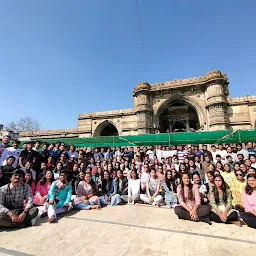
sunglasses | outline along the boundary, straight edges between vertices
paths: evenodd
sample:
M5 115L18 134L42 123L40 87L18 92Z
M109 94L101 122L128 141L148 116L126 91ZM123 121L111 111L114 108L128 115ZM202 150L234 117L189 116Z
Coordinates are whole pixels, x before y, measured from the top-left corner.
M243 174L236 174L236 176L243 176Z

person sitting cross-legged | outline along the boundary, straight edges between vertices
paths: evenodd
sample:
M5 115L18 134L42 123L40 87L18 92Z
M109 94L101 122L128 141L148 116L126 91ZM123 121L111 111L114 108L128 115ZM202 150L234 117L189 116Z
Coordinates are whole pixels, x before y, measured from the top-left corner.
M59 180L54 181L52 184L50 189L48 193L48 222L51 223L56 219L56 214L59 214L68 211L72 208L70 203L72 194L72 188L71 184L67 181L67 172L65 171L61 171L59 176Z
M175 214L181 219L196 221L201 221L210 224L210 219L208 218L210 210L210 209L209 205L201 205L201 200L198 185L194 184L195 185L192 184L188 173L183 173L181 177L181 184L179 184L177 188L177 192L179 204L174 209Z
M160 207L161 206L161 202L163 199L163 198L159 193L160 186L160 182L158 178L157 177L155 169L152 168L150 172L150 176L149 180L146 184L146 194L140 194L140 199L144 202L148 204L156 205Z
M28 226L32 226L34 221L32 221L38 214L38 209L33 207L33 201L31 187L27 184L23 183L21 178L23 175L21 171L15 168L11 176L11 183L7 184L0 188L0 226L5 227L22 228ZM24 201L27 204L24 208Z
M78 185L76 196L74 199L74 201L73 205L74 209L85 210L95 209L99 209L100 207L100 200L98 196L96 196L96 185L92 179L91 173L86 172L84 180L80 181L80 183Z
M231 223L240 226L242 225L238 219L238 214L236 210L232 209L232 194L227 184L222 176L223 175L216 175L214 179L214 185L210 191L209 196L212 209L211 208L210 219L218 223L224 223L226 224Z

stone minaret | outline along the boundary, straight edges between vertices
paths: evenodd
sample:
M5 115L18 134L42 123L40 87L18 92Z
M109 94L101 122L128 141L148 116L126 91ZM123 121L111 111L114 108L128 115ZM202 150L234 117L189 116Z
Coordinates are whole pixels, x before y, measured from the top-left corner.
M209 130L225 130L230 128L229 125L229 120L227 112L227 104L228 106L227 97L228 96L227 89L228 82L226 77L227 76L220 73L222 72L218 71L212 71L208 73L205 77L208 81L206 87L205 96L206 94L206 107L208 111L209 125Z
M137 118L137 128L138 134L152 133L153 132L152 121L152 113L153 111L152 104L151 91L150 93L151 88L149 84L145 82L140 82L134 90L133 94L134 100L134 110L136 114Z

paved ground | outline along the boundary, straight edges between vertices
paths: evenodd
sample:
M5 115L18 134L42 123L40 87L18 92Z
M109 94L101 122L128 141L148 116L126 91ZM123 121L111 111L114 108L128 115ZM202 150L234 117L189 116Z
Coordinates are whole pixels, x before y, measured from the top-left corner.
M39 221L37 226L20 230L6 231L1 229L0 238L0 255L21 255L25 256L34 255L69 255L73 256L84 255L98 255L123 256L130 255L134 256L141 255L170 255L174 256L185 255L215 255L219 256L226 255L256 255L256 230L243 226L242 228L232 225L217 224L215 223L211 226L204 223L195 223L188 221L178 220L172 210L165 208L159 208L143 205L107 207L101 210L97 210L74 212L64 216L55 224L48 224L45 219Z

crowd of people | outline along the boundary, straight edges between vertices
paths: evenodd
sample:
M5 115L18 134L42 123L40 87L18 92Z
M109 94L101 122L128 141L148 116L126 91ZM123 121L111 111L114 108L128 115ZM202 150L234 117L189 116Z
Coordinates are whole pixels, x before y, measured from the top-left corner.
M181 219L206 222L211 225L212 221L225 224L232 223L240 226L244 224L256 229L256 142L249 142L244 145L240 143L212 145L210 150L205 144L200 150L198 145L160 146L112 148L78 148L60 142L49 144L42 144L38 141L24 143L21 150L19 140L14 140L10 146L10 137L5 136L0 145L0 227L19 227L32 226L40 213L42 217L47 215L49 223L55 222L57 214L66 212L72 209L81 210L101 209L102 207L128 204L143 203L158 207L165 206L174 209L174 213Z

